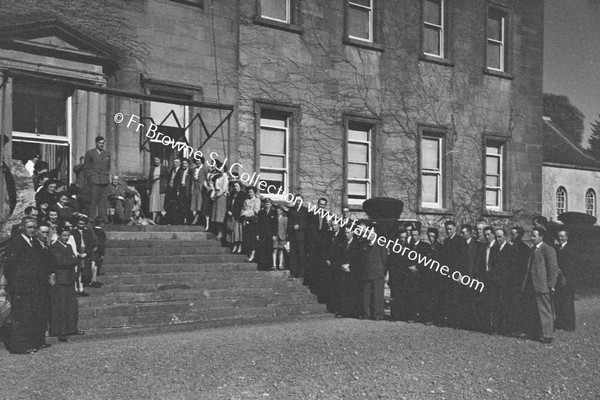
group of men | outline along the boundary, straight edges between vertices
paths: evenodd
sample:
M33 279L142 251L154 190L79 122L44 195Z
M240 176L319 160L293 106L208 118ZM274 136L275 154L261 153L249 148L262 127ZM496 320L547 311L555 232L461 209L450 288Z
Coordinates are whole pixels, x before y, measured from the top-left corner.
M484 284L482 291L463 285L432 269L409 259L406 252L400 254L386 249L365 238L354 235L348 225L341 229L321 216L310 212L304 207L291 207L289 212L290 268L292 276L302 277L312 290L341 315L378 319L383 319L385 276L391 291L391 316L393 320L418 321L506 335L527 336L545 343L552 343L556 317L556 328L575 330L574 295L574 277L575 254L568 240L569 233L564 229L558 229L556 250L553 235L543 226L548 222L542 217L535 218L531 236L532 247L523 241L524 229L518 226L510 228L488 226L483 220L474 226L467 224L459 226L451 220L444 224L446 238L440 241L438 229L430 228L425 233L418 222L409 222L398 228L397 238L400 244L449 268ZM317 207L325 209L328 200L320 198ZM349 210L344 206L343 217L348 218ZM365 220L359 222L371 226L372 221Z

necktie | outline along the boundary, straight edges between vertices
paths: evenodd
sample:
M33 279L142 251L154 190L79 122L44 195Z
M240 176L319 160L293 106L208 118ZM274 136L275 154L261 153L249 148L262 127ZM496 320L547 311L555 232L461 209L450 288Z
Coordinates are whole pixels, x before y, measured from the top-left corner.
M85 245L83 237L83 230L79 230L80 234L81 251L82 253L85 252Z

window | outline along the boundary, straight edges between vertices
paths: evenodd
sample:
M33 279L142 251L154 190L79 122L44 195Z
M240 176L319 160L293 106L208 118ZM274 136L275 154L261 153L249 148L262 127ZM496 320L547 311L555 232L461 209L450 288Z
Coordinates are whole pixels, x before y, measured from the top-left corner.
M443 159L442 154L443 138L439 136L433 136L424 134L421 143L421 202L423 207L436 208L442 208L443 204Z
M496 144L488 144L486 147L486 163L485 194L486 208L489 210L502 211L503 187L503 169L504 165L503 160L503 146Z
M443 58L445 57L445 53L444 49L445 43L444 37L445 33L444 24L445 26L445 19L444 12L445 0L424 0L423 7L423 37L422 50L426 55Z
M170 1L182 4L185 4L201 8L204 8L204 0L172 0Z
M361 205L363 201L371 198L372 180L371 181L372 158L372 135L374 126L371 124L349 121L347 131L347 197L349 205Z
M373 0L348 0L347 34L350 39L353 39L368 42L373 42Z
M496 71L506 71L507 37L507 21L508 23L507 13L495 8L488 8L487 27L487 40L486 65L488 69Z
M259 171L261 179L269 185L274 185L277 191L281 187L286 191L289 187L289 157L290 125L290 113L272 110L262 109L260 113L260 135L259 139L260 147L260 169ZM271 188L271 192L275 191Z
M291 3L290 5L291 0L260 0L260 13L261 17L267 19L281 22L286 23L291 23L291 9L290 11Z
M183 142L188 143L189 137L189 117L190 113L189 106L153 101L150 104L150 109L149 118L151 122L158 126L157 131L177 142ZM154 138L149 140L151 157L159 157L171 164L174 158L183 155L183 151L176 151L172 145L164 145L162 137ZM175 98L190 99L192 97L177 93L165 92L156 90L152 90L152 94Z
M567 211L567 192L565 188L560 186L557 190L556 195L556 205L557 217L559 216L563 213Z
M594 190L590 188L586 191L585 198L585 212L590 215L595 217L596 215L596 195Z

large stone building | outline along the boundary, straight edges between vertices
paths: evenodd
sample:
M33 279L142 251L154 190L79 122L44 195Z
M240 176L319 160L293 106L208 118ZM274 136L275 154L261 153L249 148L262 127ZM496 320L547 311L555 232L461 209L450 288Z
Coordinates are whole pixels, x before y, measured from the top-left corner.
M144 125L154 121L162 132L231 163L239 162L245 172L258 172L265 181L304 193L312 201L325 195L336 212L344 202L357 209L365 199L377 196L397 197L405 201L405 215L433 225L448 217L463 221L483 215L492 219L525 219L541 211L543 1L357 0L155 0L105 1L4 0L0 10L1 127L12 139L3 156L24 160L29 152L38 150L63 179L72 178L72 167L98 135L106 136L115 172L141 183L147 173L151 153L172 159L172 148L150 141L127 120L134 113ZM125 121L119 124L112 119L117 112L124 113Z

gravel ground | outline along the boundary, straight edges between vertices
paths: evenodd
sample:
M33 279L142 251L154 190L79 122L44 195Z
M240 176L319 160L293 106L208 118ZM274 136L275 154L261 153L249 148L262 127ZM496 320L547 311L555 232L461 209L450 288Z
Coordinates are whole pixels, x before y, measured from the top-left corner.
M417 324L338 319L219 329L143 337L54 344L51 348L29 356L12 355L0 349L0 358L3 368L0 378L0 397L6 399L324 399L600 399L600 296L585 296L577 301L578 328L576 332L557 332L557 339L551 346L536 342Z

